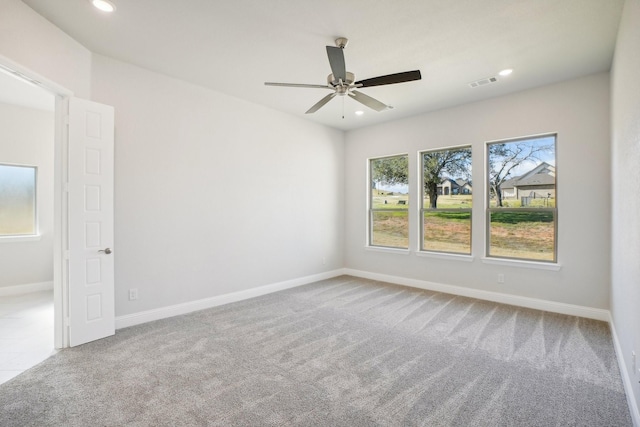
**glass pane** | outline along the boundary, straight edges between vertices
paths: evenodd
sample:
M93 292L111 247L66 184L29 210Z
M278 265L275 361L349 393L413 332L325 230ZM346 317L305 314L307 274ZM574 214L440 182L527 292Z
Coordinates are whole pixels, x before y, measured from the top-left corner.
M424 233L423 250L467 254L471 254L471 211L435 211L424 211Z
M371 237L371 246L381 246L403 248L408 248L409 244L409 235L408 212L405 208L405 210L389 211L373 211L371 215L372 230Z
M396 156L387 158L375 159L370 160L371 186L371 209L407 209L409 203L408 188L408 156Z
M0 235L10 236L11 235L31 235L36 234L35 211L35 200L36 168L23 166L4 165L0 164Z
M556 238L555 210L556 204L556 165L555 161L556 141L555 135L488 144L489 195L489 205L492 210L489 216L490 223L489 227L490 239L489 256L503 257L555 262ZM542 212L530 211L538 207ZM527 208L527 211L517 212L522 208Z
M456 148L425 152L422 153L423 183L423 209L454 209L459 208L468 209L472 208L472 190L471 147Z
M490 144L488 148L489 152L488 160L489 164L489 187L490 207L518 208L523 207L555 207L556 181L555 152L555 136L546 137Z
M408 155L397 156L370 160L371 192L370 208L372 209L370 221L371 232L370 245L400 248L408 248L409 241L408 234L408 207L409 203L408 186Z
M471 147L457 147L453 148L425 152L421 152L422 182L422 201L423 215L422 234L423 238L421 250L440 252L471 254L471 241L472 175L472 154ZM450 211L454 209L461 211Z
M533 211L520 211L507 210L490 212L490 242L489 255L499 257L518 258L532 260L555 261L555 213L549 210Z

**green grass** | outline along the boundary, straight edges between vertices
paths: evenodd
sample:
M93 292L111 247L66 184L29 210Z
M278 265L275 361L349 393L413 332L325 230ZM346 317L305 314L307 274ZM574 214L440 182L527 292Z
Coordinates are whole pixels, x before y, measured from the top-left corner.
M424 240L422 245L424 250L465 254L471 254L471 212L446 212L428 211L424 213Z
M408 222L408 210L396 211L373 212L373 222L372 245L377 246L397 247L402 248L408 248L409 243Z
M456 212L448 211L441 211L443 212L435 211L425 211L425 216L427 215L438 218L450 220L470 220L471 216L471 212L467 211Z
M456 208L468 209L472 207L472 195L439 195L436 202L438 209L458 209ZM427 197L425 197L423 206L426 208L430 208L430 199Z
M554 261L555 227L553 212L543 211L526 211L522 212L501 211L492 213L490 228L490 256L546 261ZM424 235L423 250L467 254L471 252L471 213L467 211L426 211L424 215ZM373 245L408 248L408 210L374 212Z
M489 256L495 256L522 259L552 261L554 257L555 235L555 223L554 213L547 210L538 210L506 211L499 210L491 212ZM438 210L428 210L429 204L428 197L424 201L424 240L422 246L424 250L466 254L471 253L471 217L472 195L450 195L437 197ZM409 244L408 210L410 202L408 195L372 190L372 209L386 209L374 213L372 245L407 248ZM555 199L534 199L530 207L551 207L555 205ZM520 207L520 200L504 200L504 207Z
M375 209L407 209L409 206L409 198L408 194L404 194L384 192L380 192L379 195L374 193L372 200L372 207Z
M411 202L409 198L408 194L404 194L373 190L372 197L372 208L377 209L406 209ZM438 196L437 203L439 209L456 209L460 208L464 209L468 209L472 207L472 195L456 195L454 196ZM424 198L424 205L427 209L429 206L429 198ZM399 204L398 201L404 201L404 204Z
M509 211L502 212L494 211L491 214L491 223L516 224L527 222L542 222L546 223L554 221L554 213L547 211L536 212L530 211L519 212Z
M549 211L499 212L493 211L491 215L490 234L490 255L494 256L549 261L554 261L555 231L554 213Z

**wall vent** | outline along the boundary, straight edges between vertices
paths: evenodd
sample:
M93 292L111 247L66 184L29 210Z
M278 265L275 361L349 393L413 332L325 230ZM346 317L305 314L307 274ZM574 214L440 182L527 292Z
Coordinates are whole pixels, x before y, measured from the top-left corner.
M487 77L489 78L485 78L469 83L469 87L473 88L490 84L495 83L498 81L497 77Z

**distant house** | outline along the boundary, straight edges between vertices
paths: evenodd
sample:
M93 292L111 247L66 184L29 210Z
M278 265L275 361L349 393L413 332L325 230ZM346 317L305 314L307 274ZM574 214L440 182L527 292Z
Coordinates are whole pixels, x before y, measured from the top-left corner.
M556 187L555 184L555 167L545 162L543 162L526 173L520 176L512 178L506 181L501 185L502 195L503 199L519 199L523 197L548 198L555 198Z
M468 195L472 194L472 188L471 183L463 179L457 179L455 180L448 178L444 180L438 185L437 190L437 195Z

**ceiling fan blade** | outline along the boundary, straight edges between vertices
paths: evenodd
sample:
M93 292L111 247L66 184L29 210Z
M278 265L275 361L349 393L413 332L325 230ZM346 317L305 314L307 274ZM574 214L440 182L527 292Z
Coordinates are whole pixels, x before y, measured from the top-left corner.
M346 68L343 49L338 47L326 46L327 53L330 64L332 71L335 80L342 80L342 82L346 82Z
M334 92L324 97L318 102L312 106L309 110L304 113L306 114L310 114L315 112L318 110L336 96L336 92Z
M325 85L304 84L288 83L287 83L265 82L264 84L268 86L290 87L305 88L321 88L333 90L335 89Z
M358 87L368 87L400 83L419 80L421 79L421 74L419 70L415 70L413 71L403 72L367 79L362 80L354 83Z
M374 110L379 112L391 108L383 103L369 96L357 91L352 90L349 94L349 96L357 101L370 108Z

